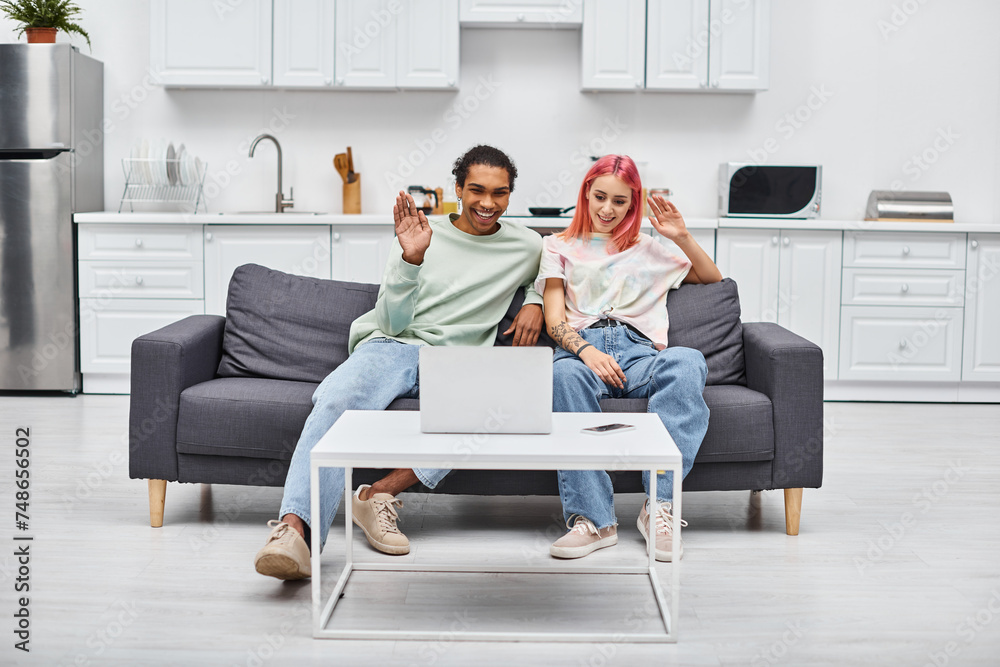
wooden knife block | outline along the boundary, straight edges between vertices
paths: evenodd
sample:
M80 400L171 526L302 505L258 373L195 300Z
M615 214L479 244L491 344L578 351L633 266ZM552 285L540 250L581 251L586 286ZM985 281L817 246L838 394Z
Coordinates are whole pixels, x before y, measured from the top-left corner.
M344 183L343 188L343 214L361 214L361 177L360 173L356 173L356 179L352 182Z

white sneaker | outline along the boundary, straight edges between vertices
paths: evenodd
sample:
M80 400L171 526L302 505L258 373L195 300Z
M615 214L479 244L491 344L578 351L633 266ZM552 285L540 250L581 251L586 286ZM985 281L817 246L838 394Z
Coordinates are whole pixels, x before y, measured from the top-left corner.
M670 513L671 503L658 503L658 508L656 512L655 558L657 561L672 562L673 558L672 552L672 524L673 518ZM647 533L648 517L648 499L640 511L637 521L637 525L645 540L648 548L649 538ZM683 541L679 542L678 560L683 556ZM679 524L683 527L689 525L682 519Z
M590 520L580 515L573 515L567 522L567 528L575 520L569 532L554 542L550 547L550 555L559 558L577 558L585 556L598 549L612 546L617 543L617 532L616 525L609 526L599 530L595 526Z

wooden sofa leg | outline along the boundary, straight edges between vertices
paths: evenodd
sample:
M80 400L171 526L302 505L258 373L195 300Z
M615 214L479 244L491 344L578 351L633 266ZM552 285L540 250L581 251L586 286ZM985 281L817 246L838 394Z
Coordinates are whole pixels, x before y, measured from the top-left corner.
M152 479L148 479L148 488L150 515L150 523L151 527L162 527L164 510L166 488L167 484L167 480Z
M791 489L784 489L785 516L786 522L786 534L792 536L798 535L799 527L803 489L801 488L793 488Z

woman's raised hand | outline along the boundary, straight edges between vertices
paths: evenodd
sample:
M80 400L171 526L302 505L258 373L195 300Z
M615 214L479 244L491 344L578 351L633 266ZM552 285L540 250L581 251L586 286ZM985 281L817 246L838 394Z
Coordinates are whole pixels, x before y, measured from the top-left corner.
M403 260L414 265L421 265L424 255L431 242L432 230L423 211L416 206L412 196L407 193L400 191L393 209L395 232L403 252Z
M683 218L676 206L659 195L655 195L646 198L652 213L649 217L651 224L660 234L674 242L684 238L689 233Z

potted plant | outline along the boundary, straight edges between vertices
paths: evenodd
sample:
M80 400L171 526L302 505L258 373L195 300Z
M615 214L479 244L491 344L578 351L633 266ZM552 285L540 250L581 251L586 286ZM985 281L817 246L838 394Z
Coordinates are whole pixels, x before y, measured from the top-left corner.
M28 43L54 43L57 31L61 30L68 33L76 33L84 37L88 45L92 49L88 33L77 23L73 20L81 11L80 7L69 0L0 0L0 8L7 16L20 25L20 30L17 34L27 33Z

